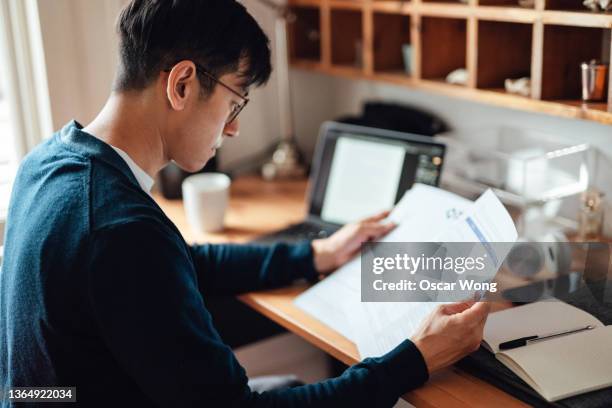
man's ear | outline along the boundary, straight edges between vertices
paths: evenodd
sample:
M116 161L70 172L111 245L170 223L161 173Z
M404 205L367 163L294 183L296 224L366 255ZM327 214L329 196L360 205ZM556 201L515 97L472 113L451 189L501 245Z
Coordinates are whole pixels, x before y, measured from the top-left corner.
M198 91L198 88L195 64L191 61L185 60L176 64L171 70L168 77L166 89L166 94L171 107L175 110L183 110L186 106L187 101L191 94Z

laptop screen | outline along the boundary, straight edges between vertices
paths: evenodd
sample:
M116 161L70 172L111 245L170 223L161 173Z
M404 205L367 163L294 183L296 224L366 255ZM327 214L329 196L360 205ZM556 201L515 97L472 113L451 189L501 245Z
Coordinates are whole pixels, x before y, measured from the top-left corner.
M383 210L392 208L409 188L416 182L432 185L438 185L444 154L444 146L434 142L429 138L401 133L330 123L321 137L314 163L316 175L312 185L310 213L326 223L343 224L364 218Z

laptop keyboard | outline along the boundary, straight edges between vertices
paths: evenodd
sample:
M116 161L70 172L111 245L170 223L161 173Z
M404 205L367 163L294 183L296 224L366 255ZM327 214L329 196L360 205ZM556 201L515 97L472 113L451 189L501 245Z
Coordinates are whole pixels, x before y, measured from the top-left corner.
M261 243L286 242L296 242L304 240L310 240L320 238L324 238L332 234L337 229L330 227L322 227L321 225L306 222L292 225L282 230L277 231L255 238L252 242Z

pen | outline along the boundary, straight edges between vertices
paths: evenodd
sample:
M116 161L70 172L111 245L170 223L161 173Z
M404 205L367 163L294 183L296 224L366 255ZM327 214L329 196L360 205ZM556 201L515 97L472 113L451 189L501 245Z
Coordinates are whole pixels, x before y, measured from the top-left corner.
M578 328L555 333L548 334L542 336L536 335L524 337L500 343L499 348L501 350L506 350L524 346L533 343L540 341L571 334L584 331L593 329L595 326L590 325Z

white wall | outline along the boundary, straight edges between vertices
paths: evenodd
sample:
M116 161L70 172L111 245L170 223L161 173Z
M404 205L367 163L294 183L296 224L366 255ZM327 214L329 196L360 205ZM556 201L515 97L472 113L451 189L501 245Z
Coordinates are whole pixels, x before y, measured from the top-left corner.
M116 51L117 44L114 27L114 21L123 0L38 0L51 104L52 118L54 129L58 129L71 119L76 119L85 124L94 118L106 99L110 90L117 60Z

